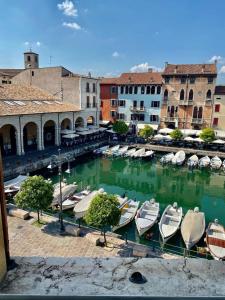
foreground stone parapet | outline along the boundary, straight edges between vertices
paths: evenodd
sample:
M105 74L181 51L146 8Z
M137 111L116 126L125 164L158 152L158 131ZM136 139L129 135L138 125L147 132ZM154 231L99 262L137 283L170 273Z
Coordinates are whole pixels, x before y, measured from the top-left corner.
M53 295L116 295L120 296L124 295L141 296L225 296L225 287L224 283L225 273L225 262L194 259L166 260L154 258L80 258L43 258L39 257L27 258L15 257L15 260L18 265L16 269L9 271L7 277L0 287L0 293L5 294L30 294ZM140 285L129 282L130 275L137 271L141 272L147 281L145 284Z

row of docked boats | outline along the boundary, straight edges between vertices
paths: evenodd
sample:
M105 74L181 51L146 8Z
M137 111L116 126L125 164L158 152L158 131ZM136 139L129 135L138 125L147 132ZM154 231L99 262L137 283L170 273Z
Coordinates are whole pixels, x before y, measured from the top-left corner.
M127 157L132 158L151 159L154 155L154 151L150 150L146 151L145 148L138 148L140 149L133 147L116 145L116 146L111 147L107 146L102 147L95 150L92 152L96 155L102 155L116 157Z
M201 168L205 168L210 166L213 169L219 169L222 167L225 171L225 159L222 163L222 160L217 156L214 157L210 159L207 155L199 159L197 155L193 155L187 159L187 166L192 169L193 168L197 167ZM184 151L182 150L175 153L177 154L172 153L168 153L161 157L160 160L161 163L164 164L172 163L174 165L182 165L184 164L186 159L186 155Z

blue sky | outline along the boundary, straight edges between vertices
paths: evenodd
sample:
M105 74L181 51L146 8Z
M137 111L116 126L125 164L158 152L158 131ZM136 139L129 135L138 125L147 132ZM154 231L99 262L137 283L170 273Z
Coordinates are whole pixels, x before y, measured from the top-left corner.
M62 65L77 73L86 73L90 71L96 75L112 76L130 70L145 70L149 65L161 69L166 61L173 63L206 63L214 56L219 58L218 71L222 70L225 73L225 41L224 37L225 23L225 0L219 0L212 1L206 0L100 0L79 0L75 1L65 0L0 0L0 67L23 67L23 60L22 53L30 48L40 54L40 66L50 66L50 56L52 56L52 65ZM221 75L220 80L225 81L225 74Z

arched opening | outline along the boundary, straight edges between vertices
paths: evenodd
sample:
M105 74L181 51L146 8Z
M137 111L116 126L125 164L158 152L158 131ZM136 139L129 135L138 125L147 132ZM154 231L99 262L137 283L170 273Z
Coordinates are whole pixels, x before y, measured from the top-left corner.
M155 86L153 86L155 85L151 86L151 94L155 94Z
M23 137L24 149L25 153L27 151L37 150L37 144L38 134L38 130L37 126L34 122L30 122L26 124L23 129Z
M72 126L71 121L71 120L67 118L65 119L61 122L61 130L67 129L71 129L71 124Z
M93 116L89 116L87 120L87 126L94 125L95 123L94 117Z
M206 96L207 99L210 100L211 100L211 90L208 90Z
M170 113L170 117L174 117L175 110L173 105L172 107L171 105Z
M164 100L167 101L168 99L168 92L167 88L164 92Z
M202 119L203 108L201 107L199 107L198 114L198 118L201 119Z
M192 88L189 92L189 95L188 100L192 101L193 99L193 91Z
M17 151L16 136L16 130L14 126L13 125L7 124L0 128L0 146L1 152L3 156L14 155L15 155Z
M157 94L161 94L161 86L157 86Z
M146 89L146 94L150 94L150 86L147 86Z
M171 129L175 129L175 125L171 123L172 124L168 124L167 128Z
M82 117L78 117L75 122L75 126L76 128L80 127L84 127L84 121Z
M51 120L47 121L44 125L44 128L43 132L44 136L44 147L53 146L55 145L55 122Z
M193 112L193 118L197 118L198 116L198 110L197 106L195 106Z
M184 100L184 94L185 96L184 92L183 88L180 92L180 100Z

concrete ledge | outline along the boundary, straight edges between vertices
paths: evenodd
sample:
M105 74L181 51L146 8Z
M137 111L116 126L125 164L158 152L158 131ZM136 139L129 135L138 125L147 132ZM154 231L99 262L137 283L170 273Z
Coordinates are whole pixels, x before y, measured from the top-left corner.
M10 271L0 287L0 294L55 295L65 295L88 296L93 295L100 296L108 296L112 295L121 296L162 296L166 297L185 296L225 296L225 287L224 283L225 273L225 262L199 259L190 259L168 260L153 258L90 258L74 257L70 258L36 257L14 257L18 267ZM132 273L137 271L141 272L147 281L145 284L138 285L130 282L129 278Z
M25 220L29 218L30 216L29 212L28 212L24 210L20 209L13 205L8 205L7 207L8 215L11 216L19 218Z

